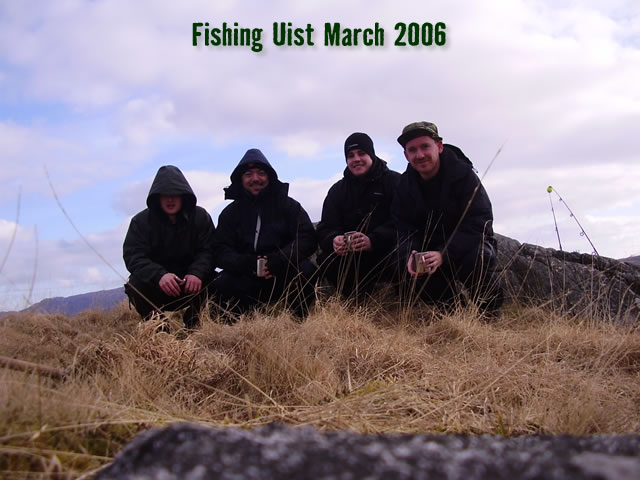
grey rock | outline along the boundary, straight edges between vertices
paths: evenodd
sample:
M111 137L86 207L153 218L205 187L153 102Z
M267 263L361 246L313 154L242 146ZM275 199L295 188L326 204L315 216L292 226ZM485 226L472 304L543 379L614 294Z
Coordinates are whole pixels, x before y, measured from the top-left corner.
M275 424L250 430L231 428L212 428L190 424L175 424L164 428L152 430L139 435L118 455L113 463L98 475L97 480L212 480L267 479L372 480L378 479L397 480L444 479L448 480L553 479L583 479L628 480L640 478L640 435L564 436L526 436L511 438L489 436L449 435L362 435L351 432L321 432L311 427L294 427Z
M502 273L507 299L520 303L546 306L562 313L581 315L613 322L619 324L638 324L640 319L640 265L605 257L573 252L566 252L529 244L522 244L508 237L497 235L499 247L498 263Z

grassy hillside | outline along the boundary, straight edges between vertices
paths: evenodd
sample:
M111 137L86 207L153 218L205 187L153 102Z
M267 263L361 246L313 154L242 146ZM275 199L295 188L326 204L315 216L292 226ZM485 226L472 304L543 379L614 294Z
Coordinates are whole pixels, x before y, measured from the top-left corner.
M158 320L142 324L124 304L110 312L87 312L71 318L58 315L14 314L0 320L0 355L61 369L62 379L40 372L0 369L0 475L6 478L89 478L142 429L177 421L248 427L269 423L311 424L321 429L353 429L360 432L461 433L510 435L623 433L640 431L640 331L595 322L588 318L570 318L540 309L508 306L500 320L485 324L472 309L441 316L426 306L409 310L390 305L356 309L325 300L305 322L297 323L285 312L271 311L248 316L231 326L209 321L192 334L179 330L176 316L169 319L173 333L163 333Z

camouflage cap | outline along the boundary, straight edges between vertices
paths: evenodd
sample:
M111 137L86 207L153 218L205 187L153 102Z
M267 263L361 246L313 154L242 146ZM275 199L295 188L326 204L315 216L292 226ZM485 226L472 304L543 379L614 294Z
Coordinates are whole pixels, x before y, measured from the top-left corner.
M403 148L404 148L409 141L422 136L427 136L438 141L442 140L438 133L437 127L434 123L423 121L411 123L404 127L402 133L397 140Z

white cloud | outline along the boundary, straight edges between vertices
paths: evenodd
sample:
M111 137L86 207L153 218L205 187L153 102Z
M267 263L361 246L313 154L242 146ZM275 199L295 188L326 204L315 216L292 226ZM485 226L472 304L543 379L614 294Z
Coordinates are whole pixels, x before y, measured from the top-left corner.
M19 190L26 194L43 194L51 198L49 182L53 184L58 195L63 195L91 185L125 174L148 157L150 152L141 153L137 148L128 149L109 138L108 134L94 126L88 126L75 119L64 125L25 126L12 122L3 122L0 117L0 161L4 167L0 171L0 182L7 187L0 190L0 205L7 202L14 202Z
M104 278L101 271L96 267L90 267L86 269L84 281L86 283L93 284L103 282Z
M0 218L0 249L5 245L3 244L9 245L11 239L17 235L17 231L22 228L14 222L8 221Z
M175 109L173 102L167 100L153 99L134 99L126 103L121 114L121 123L120 127L127 142L137 145L144 146L148 145L151 141L176 132L176 126L173 120Z
M382 159L386 162L388 167L392 169L397 171L402 172L406 169L406 160L404 156L398 148L398 151L391 153L389 153L383 150L382 151L376 150L376 156Z
M35 72L30 78L45 84L51 98L62 98L82 108L95 104L93 87L111 102L126 102L128 90L151 85L154 90L170 93L159 114L170 104L171 125L213 133L217 138L255 133L275 137L277 148L295 155L317 153L319 146L343 134L356 118L371 125L371 134L395 135L393 127L426 116L446 126L446 133L461 138L480 138L495 144L516 132L521 142L532 142L541 136L551 143L585 130L585 125L597 123L609 134L619 130L621 112L636 118L640 115L639 95L632 80L639 77L638 51L622 45L617 38L620 28L601 8L567 5L553 8L546 2L438 3L428 6L405 1L406 7L375 6L360 1L337 10L330 5L293 8L287 1L250 12L231 2L220 7L194 2L149 9L147 3L111 1L93 4L77 2L71 7L46 6L45 13L55 18L33 32L23 54L9 53ZM265 27L266 52L260 55L237 48L195 48L190 45L189 25L198 19L221 23L225 21ZM377 20L386 27L387 46L376 50L322 47L323 20L342 21L344 25L365 26ZM395 20L447 20L449 41L445 49L400 49L392 45ZM311 22L316 28L316 47L300 49L270 46L268 38L272 21L286 17L302 25ZM125 128L131 138L152 139L139 121ZM23 28L29 16L15 15ZM47 49L47 62L42 63L39 54ZM55 53L48 48L53 38L57 42ZM150 103L154 100L139 97L134 101ZM89 37L105 39L100 42L88 42Z
M223 188L230 184L229 174L218 173L203 171L188 170L183 173L187 179L198 199L198 204L204 208L211 214L215 221L219 212L225 204Z
M80 146L53 135L49 135L38 128L29 128L10 122L4 122L0 121L0 159L4 167L0 170L0 181L5 185L12 185L16 187L23 184L25 192L32 192L42 190L45 183L44 166L50 158L59 156L67 159L67 167L72 168L76 165L74 161L83 150ZM0 202L15 198L17 191L6 188L0 192Z
M275 137L274 142L277 150L285 152L292 157L312 157L318 154L321 150L321 146L319 142L315 140L315 136L308 134L304 135L291 135Z
M146 180L137 181L123 186L117 194L113 202L113 207L120 213L129 217L131 217L146 207L146 201L151 185L152 179L144 179Z
M294 179L290 184L289 195L299 201L305 209L313 222L319 221L321 217L322 207L326 194L331 186L343 176L339 173L328 179L316 180L312 179L298 178Z
M19 249L17 242L26 237L28 238L31 232L28 231L24 228L14 222L0 219L0 276L4 271L9 270L8 261L12 254L15 255L14 250Z

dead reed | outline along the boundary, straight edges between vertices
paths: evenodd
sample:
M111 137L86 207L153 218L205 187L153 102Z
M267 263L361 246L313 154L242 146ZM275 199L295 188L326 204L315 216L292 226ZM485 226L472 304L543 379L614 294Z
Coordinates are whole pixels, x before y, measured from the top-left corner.
M76 478L108 462L136 433L149 427L179 421L248 427L274 422L314 425L321 429L352 429L360 432L459 433L512 435L531 434L591 434L639 432L640 428L640 331L588 319L556 314L543 309L508 306L500 320L487 324L470 308L443 316L427 307L417 307L408 314L387 304L352 309L331 299L320 302L306 321L298 324L287 312L254 313L229 326L214 317L192 334L178 329L178 320L169 318L173 333L162 332L159 321L142 322L124 305L110 312L86 312L71 318L58 315L15 314L0 319L0 352L3 356L63 369L69 374L59 380L36 371L0 370L0 474L10 478Z

